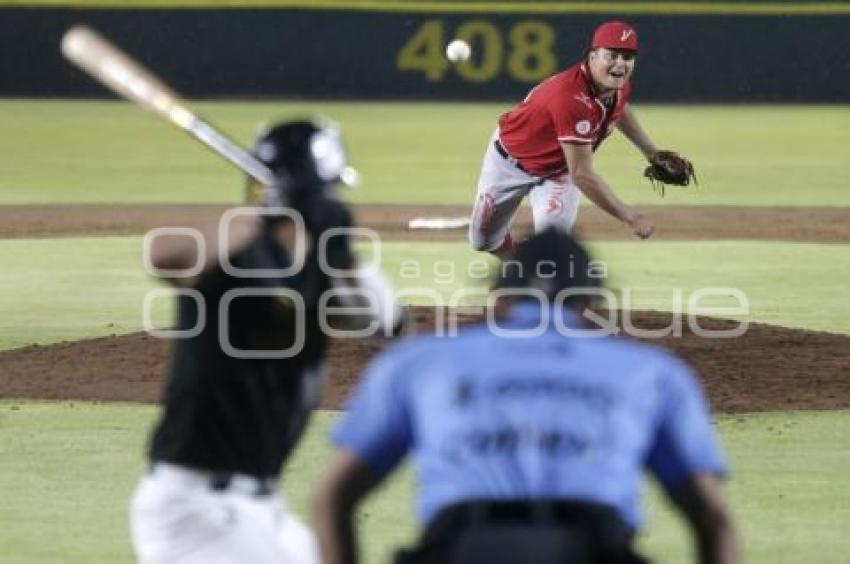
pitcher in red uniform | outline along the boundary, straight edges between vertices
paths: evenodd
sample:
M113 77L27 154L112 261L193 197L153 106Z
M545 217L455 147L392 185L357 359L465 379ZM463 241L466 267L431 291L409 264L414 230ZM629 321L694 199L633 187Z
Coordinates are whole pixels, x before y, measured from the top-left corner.
M650 237L654 228L651 220L625 204L593 167L593 153L616 127L649 159L658 149L641 126L629 105L630 83L638 50L638 38L635 29L627 23L612 20L596 28L586 59L536 85L519 105L501 116L485 155L470 224L469 239L473 248L505 257L514 246L509 227L524 196L528 195L532 206L535 231L540 232L551 225L570 233L576 220L581 192L609 214L630 227L637 236L644 239Z

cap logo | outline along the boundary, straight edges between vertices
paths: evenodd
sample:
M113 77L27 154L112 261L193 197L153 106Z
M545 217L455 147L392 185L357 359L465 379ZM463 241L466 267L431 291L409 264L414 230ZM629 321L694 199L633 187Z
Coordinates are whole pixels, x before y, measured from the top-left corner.
M630 29L626 30L623 30L622 34L621 35L620 41L623 42L627 41L630 36L634 33L634 31Z
M582 135L588 134L591 129L591 125L590 122L586 120L582 120L577 123L575 127L576 132Z

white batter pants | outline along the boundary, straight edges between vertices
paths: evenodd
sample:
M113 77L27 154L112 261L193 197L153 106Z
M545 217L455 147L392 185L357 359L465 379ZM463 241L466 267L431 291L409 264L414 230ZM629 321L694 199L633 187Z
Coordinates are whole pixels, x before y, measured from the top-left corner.
M136 488L131 505L131 533L136 556L140 564L266 564L320 564L318 546L312 531L287 509L281 497L276 494L257 496L249 489L251 478L235 476L227 490L219 491L211 489L209 474L170 464L157 463L152 472L145 476Z
M469 241L473 248L480 251L491 251L500 247L509 231L517 211L524 197L528 195L532 210L534 229L538 233L551 225L570 233L577 217L580 200L580 190L572 182L568 174L549 179L535 177L521 170L497 151L494 145L499 133L497 129L491 137L484 157L478 184L476 198L470 220Z

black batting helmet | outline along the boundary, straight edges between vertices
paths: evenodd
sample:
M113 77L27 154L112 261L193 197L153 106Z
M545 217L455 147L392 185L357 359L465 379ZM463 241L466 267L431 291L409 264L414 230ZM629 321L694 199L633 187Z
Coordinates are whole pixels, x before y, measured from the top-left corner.
M266 165L280 178L285 182L297 185L333 185L339 183L352 185L357 183L357 172L349 166L339 127L331 122L318 119L299 119L276 124L263 130L256 139L251 153ZM262 194L262 188L249 183L248 201L257 202Z

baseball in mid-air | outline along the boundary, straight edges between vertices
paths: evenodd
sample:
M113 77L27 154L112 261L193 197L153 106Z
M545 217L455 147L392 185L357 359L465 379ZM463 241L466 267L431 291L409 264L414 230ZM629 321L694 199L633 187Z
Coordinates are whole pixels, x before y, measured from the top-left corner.
M455 39L448 44L446 48L446 57L452 62L460 62L468 60L471 55L471 47L466 41L459 39Z

